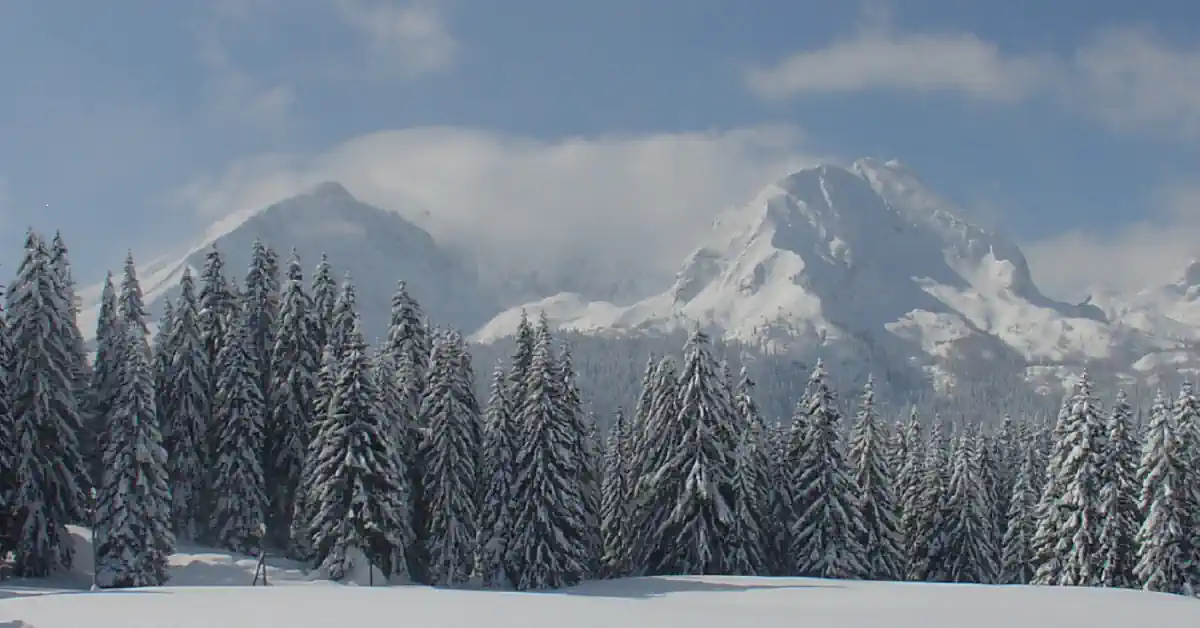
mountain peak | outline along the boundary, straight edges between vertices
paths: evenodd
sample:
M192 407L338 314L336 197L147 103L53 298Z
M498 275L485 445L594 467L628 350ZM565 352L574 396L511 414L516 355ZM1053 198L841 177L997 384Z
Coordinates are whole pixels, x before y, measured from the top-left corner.
M324 181L316 185L309 189L306 195L326 199L356 200L354 196L341 184L335 181Z

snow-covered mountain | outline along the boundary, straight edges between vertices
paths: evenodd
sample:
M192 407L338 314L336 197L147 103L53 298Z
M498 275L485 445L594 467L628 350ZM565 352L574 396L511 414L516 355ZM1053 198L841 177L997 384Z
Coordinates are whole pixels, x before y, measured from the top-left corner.
M996 368L1024 368L1027 376L1050 381L1087 363L1108 365L1115 371L1135 375L1200 366L1200 259L1171 283L1129 295L1101 291L1081 305L1046 298L1034 283L1020 248L999 233L973 224L959 207L941 197L899 162L862 159L847 167L827 165L801 170L766 187L747 204L723 211L668 286L647 291L648 278L630 275L629 260L587 266L626 269L575 280L568 264L539 279L513 274L503 259L480 260L436 242L425 230L395 212L360 203L340 184L329 182L253 213L224 219L186 250L140 266L139 272L152 314L175 288L185 266L197 271L214 243L225 255L229 280L242 281L255 237L265 240L283 256L296 247L309 273L325 252L339 275L349 272L355 282L366 331L374 337L384 330L390 296L401 278L437 322L475 331L472 339L486 344L511 334L523 309L534 315L544 311L556 326L588 333L625 335L662 333L700 325L722 336L776 351L832 356L870 368L919 369L943 378L968 371L990 377ZM594 297L608 282L614 294L652 294L631 304L592 300L576 292L557 292L579 286ZM81 291L85 336L94 325L99 285Z
M1070 305L1045 297L1033 283L1027 263L1019 248L1000 234L972 224L956 206L936 194L900 163L861 159L848 168L827 165L801 170L763 189L749 204L728 210L716 220L708 237L684 262L673 285L661 293L629 306L587 301L574 294L559 294L502 313L478 331L474 339L486 342L510 333L522 307L534 314L544 311L557 326L584 331L633 333L699 325L734 339L802 350L836 351L860 357L885 353L907 361L970 363L1003 359L1032 364L1068 364L1107 359L1134 360L1163 346L1162 339L1143 334L1093 304ZM1200 304L1184 324L1200 331Z
M179 254L170 255L140 266L138 272L151 314L158 314L164 296L173 293L186 266L197 275L210 248L215 245L225 255L225 273L231 282L241 283L248 269L253 242L257 237L274 248L284 263L292 247L297 250L309 276L324 252L339 279L349 274L354 283L365 330L373 336L385 331L390 299L400 279L406 281L411 292L437 321L472 330L493 316L501 306L486 296L473 272L440 247L427 232L392 211L383 210L357 200L340 183L325 182L300 195L276 203L250 215L237 216L214 225L202 239ZM94 330L100 286L93 286L80 292L85 309L81 314L81 324L87 337Z

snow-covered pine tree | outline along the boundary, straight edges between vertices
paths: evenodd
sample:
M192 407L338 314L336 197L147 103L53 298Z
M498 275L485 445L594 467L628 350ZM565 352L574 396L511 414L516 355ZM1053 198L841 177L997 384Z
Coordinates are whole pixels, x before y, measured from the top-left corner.
M144 296L137 277L136 267L132 253L129 251L124 262L123 273L117 308L122 327L132 327L133 333L140 333L143 339L148 339L150 334L147 319L147 313L144 301ZM128 331L123 329L121 337Z
M13 552L13 575L20 577L46 577L56 570L70 568L74 557L71 539L65 526L84 518L84 496L78 481L83 465L76 441L81 425L71 373L72 358L62 330L72 312L69 304L63 301L59 276L50 263L50 257L43 240L30 231L17 276L6 296L10 336L13 348L10 377L14 436L16 490L13 495L15 546Z
M403 428L404 434L397 433L400 456L404 459L407 470L413 526L419 539L426 539L427 510L423 496L422 477L423 463L420 459L425 430L422 422L421 409L431 351L430 339L424 315L419 304L410 294L404 281L399 281L391 302L390 318L386 339L380 357L390 372L389 380L398 402L395 419L398 427ZM408 555L412 577L421 583L427 580L423 572L424 558L424 546L423 542Z
M1037 523L1037 528L1032 541L1032 550L1035 572L1032 584L1048 584L1039 579L1039 571L1052 575L1059 573L1062 565L1061 556L1066 550L1057 546L1059 538L1056 534L1059 506L1062 496L1061 470L1067 457L1067 439L1073 395L1069 389L1064 395L1052 427L1044 426L1039 431L1040 440L1044 440L1043 446L1037 448L1045 463L1040 475L1040 494L1034 518Z
M773 486L771 445L766 427L753 396L755 383L743 365L733 386L733 409L739 449L735 458L735 490L737 509L742 515L735 516L736 540L740 557L736 562L744 566L737 570L749 575L769 575L772 571L770 555L775 523L769 513Z
M997 459L997 447L994 438L978 429L975 438L975 459L974 463L980 484L983 488L982 505L989 517L987 524L983 531L985 538L981 544L993 553L987 562L990 567L990 572L981 567L987 579L985 583L992 584L999 576L1003 535L1006 527L1006 518L997 513L1000 504L1007 502L1007 498L1002 499L999 493L1002 489L1001 471Z
M632 415L627 421L626 462L624 466L627 497L631 514L634 509L633 504L638 483L644 471L643 462L639 457L647 451L644 442L649 416L656 391L658 360L654 355L650 355L644 368L639 392ZM625 555L624 560L627 567L632 568L633 555ZM625 549L632 551L632 544Z
M1033 538L1036 532L1036 514L1039 490L1035 483L1041 461L1032 441L1035 435L1033 426L1023 423L1016 427L1016 443L1023 443L1020 463L1017 467L1008 504L1006 528L1002 540L1000 582L1006 584L1029 584L1034 576Z
M1051 468L1047 482L1047 493L1058 496L1056 502L1044 511L1046 515L1039 522L1038 537L1044 540L1038 544L1037 563L1034 582L1038 584L1068 586L1096 586L1104 569L1097 534L1099 528L1102 457L1104 453L1105 425L1099 402L1092 393L1090 378L1085 371L1076 383L1063 426L1061 452L1057 465Z
M61 330L65 335L64 342L68 348L73 365L71 375L76 390L77 406L81 409L87 407L88 403L91 368L88 359L88 349L78 323L81 306L78 296L68 249L59 231L53 237L50 249L51 264L58 273L62 290L62 299L68 304L69 314L66 326Z
M506 564L506 557L511 538L517 531L514 527L515 504L514 500L516 444L519 435L512 405L507 397L506 374L502 365L498 363L494 372L485 414L481 480L483 495L479 508L479 535L475 570L485 588L510 587L512 579Z
M728 547L729 556L724 560L727 571L734 575L755 576L766 575L770 572L765 551L764 533L761 527L761 512L756 510L759 503L756 498L759 490L759 467L756 452L758 444L753 441L754 432L744 428L738 435L738 443L733 453L732 489L734 498L732 517L733 531Z
M397 365L403 364L407 368L402 372L397 372L395 377L402 396L406 401L411 416L418 419L431 349L425 317L419 304L408 292L406 281L400 280L391 302L391 314L384 351L395 359Z
M891 476L887 462L886 438L877 414L873 381L869 378L860 401L856 420L851 433L849 455L860 500L864 535L859 542L866 551L865 578L880 580L898 580L904 562Z
M224 343L219 362L218 398L216 412L218 430L212 464L212 487L215 498L211 515L213 540L219 546L241 553L256 554L260 548L267 507L261 456L263 444L264 408L256 365L249 352L251 331L244 314L238 311L238 317L228 329L230 336Z
M947 452L944 427L940 418L935 417L924 448L924 458L921 469L920 487L915 497L915 506L906 506L906 512L915 513L910 529L913 533L909 554L908 580L926 581L943 572L942 565L945 559L945 537L946 499L948 483L946 476Z
M901 518L902 510L903 484L901 480L902 471L908 459L910 446L907 431L907 423L901 419L897 419L892 427L887 445L886 462L892 480L898 526Z
M904 445L904 456L898 462L895 491L899 515L899 530L904 563L901 567L900 578L914 580L926 560L927 543L930 531L925 528L928 514L920 510L924 484L925 444L919 415L916 406L911 406L909 416L902 429Z
M574 437L572 445L575 450L574 456L578 461L578 483L582 494L589 557L587 578L599 573L599 562L603 551L600 516L601 503L600 482L600 456L594 417L585 412L581 395L577 382L570 347L564 344L555 363L558 368L557 378L561 391L558 397L563 405L562 414L571 424L571 431ZM544 311L540 316L539 327L550 327Z
M271 382L267 389L271 395L266 426L265 484L269 505L267 525L270 544L292 550L292 523L298 492L301 486L308 446L314 435L315 423L313 415L319 352L313 333L312 304L303 282L303 273L297 253L293 252L287 263L287 281L283 289L268 367L271 371ZM293 550L292 554L306 554Z
M414 540L409 524L408 499L404 475L390 437L389 429L380 415L374 371L358 323L354 320L348 333L342 337L343 356L340 363L328 416L313 444L316 455L311 477L316 508L311 527L317 564L331 579L341 580L354 570L353 559L360 550L371 565L387 575L404 573L404 553Z
M627 484L629 476L627 469L630 465L628 444L630 428L623 410L618 409L612 423L604 452L604 472L602 478L601 533L604 545L604 551L601 562L602 574L607 577L616 578L628 575L628 548L631 542L629 535L629 525L631 517L630 489Z
M413 581L409 564L419 560L423 554L420 550L412 518L414 505L411 480L413 461L410 439L415 431L394 377L396 369L386 354L377 353L371 357L373 368L373 379L377 389L376 398L380 420L385 429L396 467L400 470L407 504L404 526L409 541L404 546L396 548L397 552L391 563L391 577Z
M104 455L105 467L97 494L96 549L96 578L99 586L113 588L157 586L166 583L168 558L174 550L174 536L171 531L171 488L168 480L167 457L156 413L154 385L150 362L150 348L135 321L122 327L125 337L117 376L118 386L114 399Z
M793 489L801 494L799 515L792 525L793 556L797 559L797 574L823 578L856 579L867 576L866 551L860 541L865 535L857 488L840 442L841 418L833 392L828 386L823 364L819 359L810 379L804 405L807 423L804 456L796 474Z
M352 331L358 319L356 291L348 272L334 304L329 326L326 331L326 342L323 349L330 352L330 361L322 359L321 368L318 373L314 409L314 414L319 421L328 414L328 405L331 401L338 365L343 357L346 339Z
M221 358L227 340L231 337L230 328L239 324L235 294L225 274L223 255L214 243L207 253L200 279L199 310L199 324L207 355L206 359L209 369L207 388L209 415L206 429L208 456L210 462L214 461L222 422L218 415L220 391L218 384L223 374ZM205 502L210 505L219 496L210 494L205 496Z
M665 356L654 369L654 380L649 388L652 392L642 428L633 452L634 477L632 507L633 514L631 556L629 562L633 576L660 575L655 569L660 560L660 547L664 542L661 532L667 524L674 505L672 487L656 478L657 471L669 462L682 438L679 420L680 385L676 363L670 356Z
M708 335L696 329L685 347L684 365L679 378L679 412L668 432L678 434L677 440L672 441L673 454L652 472L664 492L669 513L664 525L656 533L660 541L651 570L659 574L703 575L728 573L730 566L725 562L733 554L735 497L733 483L735 467L734 453L738 445L737 432L730 395L717 363L711 353Z
M1005 413L999 428L990 442L990 460L995 471L994 484L994 495L997 501L993 510L996 517L995 525L998 535L1003 536L1007 526L1007 514L1009 510L1009 501L1012 497L1015 478L1023 456L1019 448L1017 424L1009 413Z
M92 365L92 373L88 397L88 405L81 410L85 428L80 435L80 451L91 478L100 478L103 472L103 444L108 432L107 419L116 387L115 375L118 363L121 337L116 292L110 271L106 275L102 288L95 337L95 353Z
M180 288L171 334L167 343L171 348L170 384L167 409L159 412L168 458L168 473L172 499L173 530L178 539L197 540L209 523L203 499L206 493L208 477L211 469L207 435L211 413L208 378L210 371L202 329L200 311L195 282L189 269L185 268L180 281Z
M168 428L169 416L172 412L170 408L171 386L171 366L175 353L170 343L173 333L174 320L176 316L173 301L168 297L163 299L163 313L158 322L151 345L152 359L151 365L155 392L155 404L156 414L160 420L160 429L165 432Z
M555 397L561 393L549 330L543 327L538 330L531 359L523 369L514 372L524 372L527 379L509 391L522 391L525 395L517 407L517 422L524 433L516 458L516 483L514 493L516 534L510 541L507 561L518 590L558 588L575 584L584 579L588 566L588 544L582 492L576 470L580 461L574 459L572 424L562 413L562 401Z
M768 493L769 498L766 511L771 523L766 527L768 537L766 541L771 575L783 577L795 575L796 562L791 555L791 522L794 516L792 479L794 470L788 465L791 430L789 426L781 421L777 421L766 429L766 445L768 457L767 476L772 488Z
M1134 582L1133 568L1136 562L1135 540L1140 520L1138 504L1139 489L1136 485L1136 443L1131 433L1132 409L1124 390L1119 390L1108 418L1105 448L1102 456L1100 505L1097 537L1101 564L1103 568L1098 585L1108 587L1132 587Z
M1136 538L1138 547L1137 562L1133 570L1138 584L1146 590L1182 594L1190 585L1190 557L1186 554L1189 517L1184 493L1189 476L1187 461L1183 459L1173 415L1166 398L1160 390L1157 394L1151 410L1137 476L1142 479L1140 498L1140 510L1145 514Z
M445 331L435 338L429 369L429 379L421 413L429 431L422 457L425 467L423 475L424 498L428 507L426 551L428 558L427 576L433 585L454 586L466 583L472 574L478 523L480 424L478 405L474 397L470 369L462 337L454 331Z
M1200 587L1200 401L1196 397L1192 383L1185 381L1173 406L1175 434L1179 449L1179 455L1188 471L1181 489L1181 494L1187 519L1185 530L1190 531L1183 540L1183 551L1189 565L1188 582L1188 590L1194 591Z
M333 313L339 290L331 267L328 261L327 255L323 254L315 270L310 291L313 303L313 337L319 347L324 348L328 341L329 330L333 323Z
M965 434L957 438L952 458L952 473L946 496L945 551L940 573L934 577L939 581L989 584L994 581L998 567L995 561L997 551L994 543L992 505L981 475L981 450L987 446L981 435L973 438Z
M536 343L534 329L525 310L522 309L514 338L514 351L510 365L509 382L509 397L514 400L522 400L516 403L522 403L526 395L522 388L528 379L528 370L532 361Z
M273 253L260 239L253 241L250 266L246 274L241 306L248 330L250 345L246 350L255 364L255 370L259 377L258 383L265 404L266 416L270 416L272 398L270 389L272 371L270 361L273 346L275 329L279 311L279 283L277 262ZM271 441L277 434L268 431L265 437L267 441L266 450L271 453L280 447ZM267 476L268 484L272 484L273 478Z
M11 408L11 380L12 350L5 311L0 308L0 555L7 555L13 548L13 508L16 486L16 453L15 430Z

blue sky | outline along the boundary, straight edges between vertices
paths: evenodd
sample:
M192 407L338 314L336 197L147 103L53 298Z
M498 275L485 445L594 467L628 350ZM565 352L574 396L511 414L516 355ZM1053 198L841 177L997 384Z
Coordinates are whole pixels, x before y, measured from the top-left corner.
M1055 295L1073 296L1097 280L1125 287L1166 278L1200 248L1200 6L1193 2L1088 0L976 2L922 0L886 2L675 0L428 0L215 0L208 2L44 0L0 3L0 217L15 248L25 227L62 228L86 282L119 263L127 246L145 258L184 243L222 215L267 203L325 178L338 178L364 199L407 212L428 211L439 219L444 235L518 248L551 232L559 248L537 264L596 239L597 228L660 235L678 223L678 239L650 264L672 264L720 205L742 201L781 172L820 159L848 160L865 155L901 159L938 190L1015 237L1032 259L1037 278ZM599 246L592 254L630 254Z

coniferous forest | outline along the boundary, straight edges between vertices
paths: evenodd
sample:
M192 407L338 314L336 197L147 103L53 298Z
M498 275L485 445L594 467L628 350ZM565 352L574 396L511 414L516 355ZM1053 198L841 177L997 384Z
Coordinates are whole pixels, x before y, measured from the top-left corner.
M996 426L954 426L914 409L884 417L869 380L863 390L835 391L825 365L817 363L789 421L767 421L756 403L754 381L717 358L707 335L696 330L679 353L648 361L639 397L614 417L595 417L579 384L570 348L555 339L546 320L522 320L505 363L476 366L463 334L428 321L401 281L396 288L387 335L371 344L364 338L351 277L339 282L323 258L308 277L295 252L285 261L263 243L255 243L252 264L239 282L214 247L197 276L184 272L177 295L152 331L132 257L104 285L93 347L84 342L67 247L30 231L16 275L6 288L0 340L0 549L17 577L45 577L73 564L68 523L94 528L99 585L109 588L166 584L167 560L179 540L251 554L267 551L303 560L328 579L345 579L365 561L395 582L531 590L570 586L589 579L647 575L748 575L1136 588L1190 594L1200 580L1200 403L1190 385L1135 401L1119 390L1097 391L1086 374L1071 384L1054 421L1012 415ZM485 399L477 395L476 377L491 382Z

